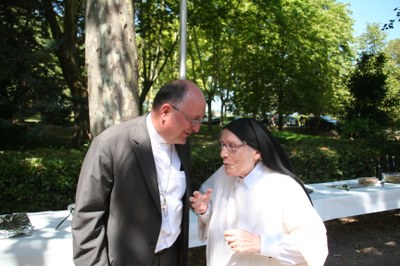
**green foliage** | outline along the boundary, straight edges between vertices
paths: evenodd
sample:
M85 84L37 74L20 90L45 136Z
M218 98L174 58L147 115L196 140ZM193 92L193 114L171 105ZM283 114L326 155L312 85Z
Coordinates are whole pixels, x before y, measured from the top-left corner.
M315 136L287 131L277 131L273 133L290 158L296 174L306 183L315 183L349 179L365 176L374 176L378 158L388 154L395 155L396 158L400 158L400 141L388 141L383 138L373 140L358 139L352 141L336 137L322 136ZM196 189L217 169L223 164L219 155L219 150L213 143L205 141L202 136L203 141L195 142L193 156L193 170L192 177L194 180L194 188ZM216 141L217 137L214 131L215 139Z
M65 209L68 204L74 202L76 186L83 155L82 151L65 149L53 149L42 148L28 151L9 151L0 153L0 213L6 213L28 211L55 210Z
M377 151L372 150L367 148L358 146L358 143L354 143L337 140L324 139L320 141L311 140L294 143L284 146L286 150L289 154L296 174L306 183L313 183L326 182L336 180L350 179L362 176L373 176L376 162L372 161L376 156Z
M394 14L393 17L394 19L391 19L386 23L382 26L381 30L386 30L393 29L394 27L394 22L399 21L400 21L400 12L397 11L400 10L400 8L398 7L397 7L393 9L394 13L396 13L396 18L394 18Z
M367 23L366 32L362 34L359 38L358 42L359 48L360 49L365 52L375 54L381 52L385 45L385 40L387 36L387 33L382 31L379 27L379 23Z
M6 120L0 118L0 138L4 144L11 140L19 140L19 139L24 137L26 133L26 131L24 128L17 125Z
M43 122L56 125L66 125L70 124L70 118L72 111L70 106L64 102L60 103L55 101L51 101L49 102L43 102L41 108L41 117L42 122Z
M388 125L390 120L388 115L381 107L386 96L387 92L386 80L387 76L384 72L384 65L387 60L385 54L381 53L377 54L362 53L357 63L357 66L350 79L350 91L354 98L353 104L348 109L348 118L351 120L359 118L367 118L377 124L384 126Z
M18 124L9 122L9 121L0 119L0 149L15 149L19 150L29 146L29 149L44 147L71 147L72 126L48 125L42 123L34 122L27 122Z
M399 103L398 90L398 65L397 61L398 55L398 47L397 42L391 42L390 46L384 47L384 41L386 34L381 31L376 23L367 26L367 31L359 39L359 46L361 50L356 64L350 76L349 83L349 89L352 99L345 105L347 122L343 124L341 135L344 137L376 138L383 138L386 134L386 130L389 126L396 127Z
M193 147L192 154L192 171L191 175L193 182L193 188L198 189L205 180L215 171L223 164L219 155L220 152L219 147L216 142L209 146L197 146Z
M54 148L33 148L26 150L0 150L0 213L28 211L56 210L63 209L75 200L75 191L81 166L86 150L80 150L52 147ZM341 139L337 137L315 136L288 131L273 132L279 142L290 157L296 174L306 183L312 183L348 179L364 176L373 176L378 157L384 158L386 154L393 155L400 159L400 142L381 139L375 141L359 139L352 141ZM211 132L203 130L191 138L192 148L192 172L193 188L198 189L203 182L216 170L222 165L219 148L216 144L221 129L215 126ZM53 138L46 133L47 146Z
M361 139L351 140L343 138L324 136L312 136L299 133L291 133L287 131L282 131L285 133L279 132L273 132L285 150L290 157L296 174L306 183L314 183L325 182L348 179L365 176L375 176L375 168L380 157L386 154L391 154L400 159L400 142L397 140L387 140L383 137L372 139Z
M388 76L387 82L388 86L386 97L384 101L385 105L384 107L389 115L393 121L393 124L400 128L400 75L400 39L390 41L385 49L386 55L388 59L388 62L385 66L385 71Z
M212 126L211 130L207 130L207 126L202 125L202 128L199 133L191 137L192 155L192 171L191 175L193 182L192 186L196 189L200 188L201 183L205 181L214 171L218 169L221 164L221 159L219 156L219 147L217 143L221 129L219 126Z
M0 19L5 22L0 24L0 32L2 36L0 44L0 118L5 119L15 119L21 121L27 117L41 113L55 115L59 118L60 112L49 111L47 105L62 105L68 109L68 116L71 111L70 104L70 99L64 95L65 82L62 78L58 64L49 45L47 27L41 14L38 1L15 1L5 0L0 3ZM47 116L48 121L52 120L52 116Z
M366 139L381 138L385 138L385 133L384 129L373 120L368 118L355 118L342 124L340 128L340 135L344 138L361 138Z
M233 62L236 80L233 99L239 113L254 116L263 115L270 110L277 110L280 115L295 112L320 114L332 110L336 105L333 99L334 90L342 84L341 76L348 68L352 50L348 47L351 40L351 23L344 6L333 1L246 1L245 5L239 6L236 11L237 16L233 17L230 23L240 37L233 39L233 44L241 48L231 57L236 58Z

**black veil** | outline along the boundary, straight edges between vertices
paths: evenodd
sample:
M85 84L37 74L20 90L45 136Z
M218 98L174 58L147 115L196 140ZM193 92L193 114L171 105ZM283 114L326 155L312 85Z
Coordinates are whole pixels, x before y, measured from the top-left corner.
M302 181L295 175L289 158L283 150L281 146L269 130L260 122L251 118L241 118L234 120L224 127L233 133L241 140L251 147L260 152L263 164L269 168L283 174L288 175L295 179L298 184L303 188L311 203L312 203L311 199Z

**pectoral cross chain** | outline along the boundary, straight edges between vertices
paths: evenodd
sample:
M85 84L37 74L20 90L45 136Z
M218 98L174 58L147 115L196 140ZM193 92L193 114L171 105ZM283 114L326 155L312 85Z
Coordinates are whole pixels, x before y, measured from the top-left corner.
M168 208L167 203L165 197L163 197L163 200L161 204L161 208L164 216L165 218L168 214Z

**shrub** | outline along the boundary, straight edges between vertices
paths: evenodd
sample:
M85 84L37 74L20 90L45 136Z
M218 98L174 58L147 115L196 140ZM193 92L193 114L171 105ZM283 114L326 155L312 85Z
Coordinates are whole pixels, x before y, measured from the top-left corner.
M349 140L332 137L313 136L287 131L273 132L278 141L289 156L293 166L295 174L299 176L305 183L313 183L328 182L338 180L352 179L357 177L368 176L374 176L378 158L388 154L394 155L399 162L400 154L400 141L388 141L384 139L367 140L363 139ZM193 149L193 166L192 175L195 190L222 164L217 145L213 145L205 146L197 142Z
M79 173L86 149L79 150L53 147L54 148L34 148L22 151L0 151L0 213L23 212L28 211L57 210L66 209L69 204L75 201L75 194ZM370 140L357 139L352 141L338 138L305 135L287 131L273 132L291 159L296 174L306 183L316 183L347 179L352 179L357 177L374 175L378 157L385 158L385 154L394 155L397 159L397 165L399 165L400 151L400 140L389 141L382 139ZM220 151L216 142L218 138L219 128L212 132L207 132L195 136L192 145L192 172L193 188L198 189L203 182L223 163L219 155ZM386 166L383 160L380 165Z
M6 142L22 138L26 132L26 127L22 127L15 124L7 120L0 119L0 138L2 142Z
M376 122L370 119L366 118L358 118L347 121L341 125L340 130L340 135L344 138L362 138L366 139L377 138L385 138L384 128L376 123Z
M192 171L191 176L193 184L193 189L197 190L205 180L209 177L222 165L222 161L219 155L219 147L215 144L208 146L194 146L192 152Z
M288 149L295 172L305 183L317 183L338 180L352 179L357 177L366 176L371 176L375 175L375 167L377 163L377 157L380 152L366 146L359 146L360 142L345 142L325 141L313 143L309 141L290 145Z
M0 213L6 213L27 211L54 210L65 209L69 203L74 202L76 186L80 168L82 161L82 151L65 149L49 149L43 148L24 152L20 151L8 151L0 154Z

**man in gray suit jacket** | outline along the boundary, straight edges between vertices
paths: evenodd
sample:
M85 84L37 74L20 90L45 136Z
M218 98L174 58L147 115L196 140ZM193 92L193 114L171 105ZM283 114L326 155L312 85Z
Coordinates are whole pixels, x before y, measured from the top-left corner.
M204 96L199 88L193 83L187 80L177 80L164 85L156 95L151 112L146 115L112 126L94 138L84 160L80 174L76 196L75 208L72 223L73 245L74 264L83 266L100 265L173 266L187 265L189 218L189 198L191 194L190 169L190 151L186 140L191 134L199 131L206 104Z

